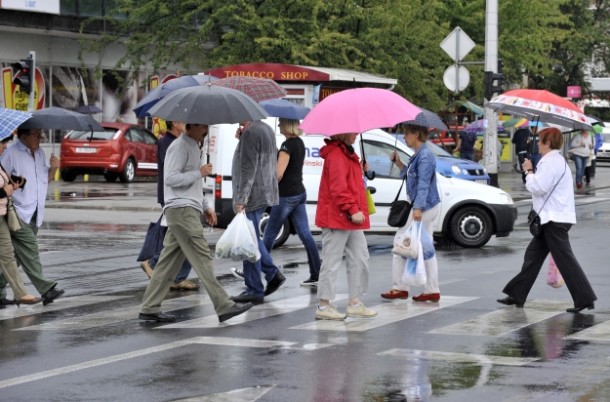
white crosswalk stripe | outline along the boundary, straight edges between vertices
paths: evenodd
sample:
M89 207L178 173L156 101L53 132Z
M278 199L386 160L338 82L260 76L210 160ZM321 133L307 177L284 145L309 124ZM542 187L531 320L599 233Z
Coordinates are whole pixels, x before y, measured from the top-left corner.
M477 299L476 297L467 297L443 296L440 302L436 303L420 303L408 301L397 301L367 307L378 312L377 316L367 319L355 319L349 318L344 321L318 320L289 328L290 329L322 331L333 331L360 332L369 330L417 316L423 314L428 313Z
M522 366L540 359L538 358L529 358L475 354L452 352L430 351L408 349L391 349L377 354L383 356L388 356L410 360L429 360L459 363L473 363L481 365L497 365Z
M569 304L561 302L542 300L532 300L527 302L526 308L509 307L501 308L498 310L478 316L474 318L431 331L428 333L435 334L477 336L502 336L509 333L550 318L565 311Z

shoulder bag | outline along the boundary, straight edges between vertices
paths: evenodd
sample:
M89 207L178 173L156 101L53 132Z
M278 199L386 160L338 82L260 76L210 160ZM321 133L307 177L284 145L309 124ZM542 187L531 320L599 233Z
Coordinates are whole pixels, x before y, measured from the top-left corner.
M408 201L398 199L402 190L404 184L406 180L406 175L402 182L394 201L390 204L390 208L387 220L387 224L392 227L401 227L405 225L408 219L409 214L412 206Z
M22 227L21 222L16 212L13 202L12 197L8 196L7 199L7 209L6 218L9 229L12 232L20 231ZM4 169L0 163L0 168L6 175L8 183L13 184L11 177Z
M566 169L567 167L567 163L564 167L564 171L562 175L553 188L545 200L539 211L537 212L532 208L528 215L527 220L528 218L528 224L530 232L534 237L543 237L543 229L540 218L539 214L542 210L555 189L565 174Z

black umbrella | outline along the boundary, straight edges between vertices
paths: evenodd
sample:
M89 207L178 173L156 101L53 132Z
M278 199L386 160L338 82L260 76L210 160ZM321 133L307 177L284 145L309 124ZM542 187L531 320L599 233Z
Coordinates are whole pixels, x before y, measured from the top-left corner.
M73 111L83 114L95 114L103 112L100 108L95 105L85 105L74 108Z
M89 115L79 113L58 107L50 107L34 111L31 118L19 126L19 128L31 129L36 128L40 129L61 130L104 131L103 127Z

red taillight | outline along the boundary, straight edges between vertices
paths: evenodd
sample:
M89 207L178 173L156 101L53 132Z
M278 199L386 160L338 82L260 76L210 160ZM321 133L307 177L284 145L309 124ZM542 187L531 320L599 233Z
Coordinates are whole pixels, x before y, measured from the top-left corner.
M221 189L222 183L222 177L221 175L217 175L215 176L214 189L214 195L215 199L220 199L222 195Z

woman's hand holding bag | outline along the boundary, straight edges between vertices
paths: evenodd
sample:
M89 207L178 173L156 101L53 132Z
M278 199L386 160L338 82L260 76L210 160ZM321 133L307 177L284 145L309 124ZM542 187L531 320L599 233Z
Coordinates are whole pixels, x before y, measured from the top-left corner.
M229 258L235 261L241 261L246 260L253 263L260 259L261 255L258 246L258 240L253 223L249 220L244 212L238 212L216 244L215 249L215 254L216 258Z

